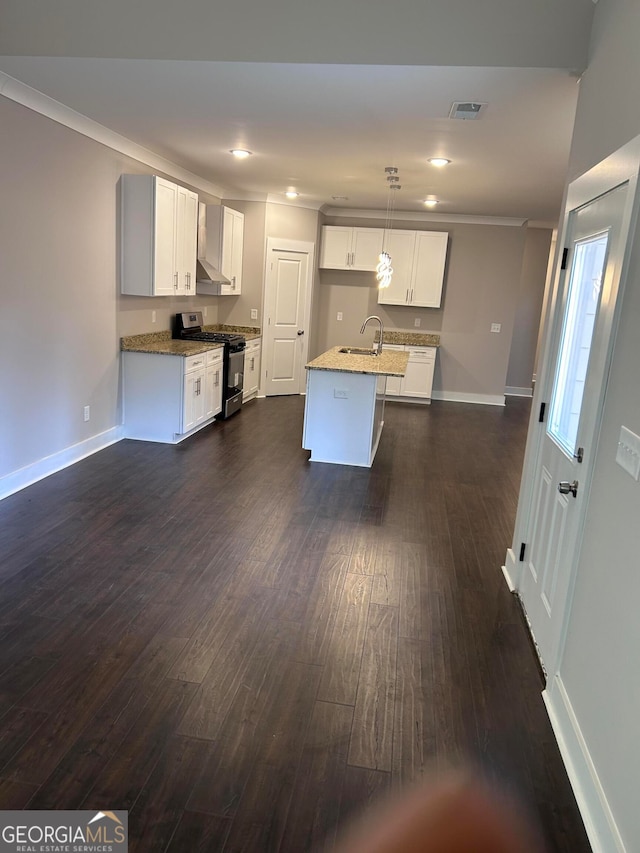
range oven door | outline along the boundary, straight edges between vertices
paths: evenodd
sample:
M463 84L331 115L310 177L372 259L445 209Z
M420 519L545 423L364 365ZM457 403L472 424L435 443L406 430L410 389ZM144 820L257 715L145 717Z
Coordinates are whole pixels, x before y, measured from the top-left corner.
M223 409L219 417L225 418L229 416L240 409L242 405L243 389L244 363L244 349L237 351L229 351L227 355L227 361L225 375L225 385L223 397Z

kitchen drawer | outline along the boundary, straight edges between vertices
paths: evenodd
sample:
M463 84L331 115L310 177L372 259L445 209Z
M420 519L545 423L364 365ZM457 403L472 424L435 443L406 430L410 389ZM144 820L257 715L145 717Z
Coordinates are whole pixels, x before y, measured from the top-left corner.
M435 361L436 353L436 347L415 347L407 346L406 350L409 354L409 359L413 361Z
M205 365L205 353L202 354L185 357L184 364L184 372L188 373L194 370L203 369Z
M223 359L224 347L219 347L221 348L214 349L205 353L205 361L206 367L216 363L222 363Z

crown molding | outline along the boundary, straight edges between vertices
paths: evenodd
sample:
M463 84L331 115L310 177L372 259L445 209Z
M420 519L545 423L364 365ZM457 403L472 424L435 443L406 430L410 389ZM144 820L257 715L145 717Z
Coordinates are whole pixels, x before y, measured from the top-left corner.
M521 227L528 221L524 218L518 218L483 216L477 216L454 214L440 214L428 212L406 211L395 210L394 215L394 221L412 221L429 222L503 226ZM327 207L322 210L325 215L334 217L385 220L387 215L384 210L337 208Z
M224 196L224 189L138 144L18 80L0 71L0 95L21 105L120 153L154 169L165 173L204 192L220 198Z

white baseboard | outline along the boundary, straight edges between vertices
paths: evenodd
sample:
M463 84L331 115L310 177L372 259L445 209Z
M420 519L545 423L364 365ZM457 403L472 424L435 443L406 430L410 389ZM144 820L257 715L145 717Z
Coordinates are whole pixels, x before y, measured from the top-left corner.
M594 853L628 853L618 829L579 725L570 700L560 676L557 675L548 682L548 688L542 694L548 714L575 797Z
M432 400L455 402L473 403L475 404L505 406L505 399L504 395L495 395L479 394L463 392L437 391L432 391Z
M505 395L510 396L529 397L533 397L533 388L531 387L505 386Z
M117 442L123 437L122 427L118 426L35 462L25 467L0 478L0 500L19 491L24 488L97 452Z

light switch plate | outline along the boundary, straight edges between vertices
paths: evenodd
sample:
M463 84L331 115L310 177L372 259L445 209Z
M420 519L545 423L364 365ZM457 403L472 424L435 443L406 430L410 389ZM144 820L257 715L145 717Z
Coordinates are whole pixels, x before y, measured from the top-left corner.
M258 316L258 312L257 309L251 309L250 316L251 319L253 320L257 320Z
M338 312L337 315L337 321L342 321L343 319L343 312Z
M421 326L421 319L419 318L415 318L414 321L414 327L416 327L416 328Z
M637 481L640 479L640 437L624 426L621 426L616 455L616 463L619 465Z
M500 333L501 331L501 324L499 323L492 323L491 326L491 332L494 333Z

